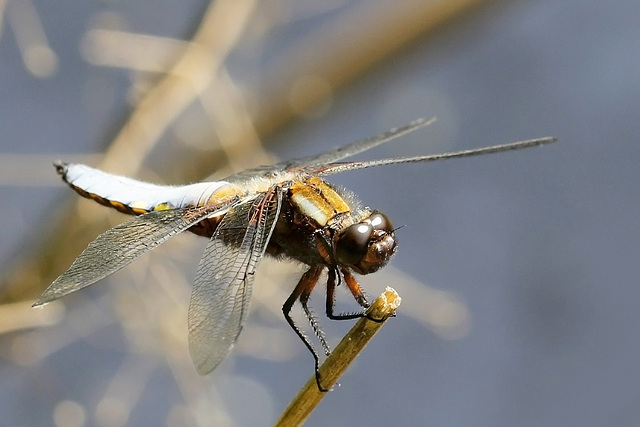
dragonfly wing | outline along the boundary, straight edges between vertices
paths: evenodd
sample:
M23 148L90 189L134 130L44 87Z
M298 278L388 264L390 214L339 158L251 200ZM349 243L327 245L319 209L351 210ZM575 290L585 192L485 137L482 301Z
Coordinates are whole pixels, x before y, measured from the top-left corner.
M100 235L82 252L65 273L60 276L44 291L39 300L34 303L34 307L40 306L90 285L126 266L140 256L161 244L170 238L204 219L225 213L226 206L212 205L207 206L150 212L136 217L109 230Z
M194 364L201 376L211 371L227 356L235 342L247 318L255 270L264 253L276 223L282 203L282 190L278 187L272 187L269 191L250 201L236 205L227 212L209 242L198 267L189 309L189 347Z
M541 138L479 148L438 154L396 158L390 158L366 161L340 162L324 165L319 165L313 168L305 169L305 172L313 175L324 176L349 171L393 164L425 162L430 162L447 159L467 157L521 149L526 148L543 145L555 142L557 138L549 137Z
M286 171L302 171L311 173L317 167L335 162L371 149L404 135L431 124L435 121L435 117L430 119L418 119L404 126L392 129L378 135L335 148L327 152L287 162L281 163Z
M432 123L436 120L432 118L430 119L419 119L399 128L394 128L388 131L372 137L339 147L323 153L302 158L285 161L272 165L260 166L256 168L243 171L225 178L225 181L233 182L237 182L249 179L254 176L264 175L265 173L286 171L293 172L306 172L310 174L317 168L355 155L373 148Z

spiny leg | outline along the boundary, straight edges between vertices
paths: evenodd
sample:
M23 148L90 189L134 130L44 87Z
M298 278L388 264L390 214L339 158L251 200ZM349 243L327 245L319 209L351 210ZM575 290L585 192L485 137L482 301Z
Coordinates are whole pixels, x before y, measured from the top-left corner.
M315 335L323 348L325 355L328 356L331 352L330 348L326 340L324 333L320 327L317 319L311 311L308 306L308 302L313 288L306 288L300 296L300 302L302 306L306 316L313 330Z
M322 266L314 266L304 273L300 280L284 304L282 308L285 319L290 326L303 342L308 349L312 354L314 358L315 375L318 388L321 392L326 392L327 390L321 386L319 370L319 357L317 352L307 337L297 326L291 317L290 313L293 305L298 298L300 298L305 291L309 290L308 292L314 288L324 267Z

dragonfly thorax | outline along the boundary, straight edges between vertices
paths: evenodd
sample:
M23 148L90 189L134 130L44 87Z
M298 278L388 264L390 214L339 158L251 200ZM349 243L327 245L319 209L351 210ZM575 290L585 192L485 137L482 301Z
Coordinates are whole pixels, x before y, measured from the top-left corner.
M395 253L397 244L392 223L387 216L377 211L371 211L367 208L361 208L360 204L352 194L333 187L323 180L315 177L297 182L291 185L283 202L283 207L267 251L270 255L291 257L310 266L325 265L329 267L345 267L361 274L367 274L377 271L388 263Z

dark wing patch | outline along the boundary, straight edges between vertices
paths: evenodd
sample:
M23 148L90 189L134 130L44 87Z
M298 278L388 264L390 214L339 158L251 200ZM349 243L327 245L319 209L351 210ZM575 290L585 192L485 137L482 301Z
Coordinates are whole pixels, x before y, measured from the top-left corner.
M250 201L232 207L225 215L208 244L199 265L189 308L189 346L193 362L199 373L203 375L213 370L228 354L236 341L247 318L252 291L255 270L263 256L279 215L282 201L282 190L278 187L274 187Z
M34 307L40 306L88 286L126 266L140 256L160 245L170 238L192 226L203 219L217 215L225 210L227 206L209 205L208 206L150 212L134 218L115 227L98 236L77 258L65 273L60 276L44 291L39 300L34 303Z

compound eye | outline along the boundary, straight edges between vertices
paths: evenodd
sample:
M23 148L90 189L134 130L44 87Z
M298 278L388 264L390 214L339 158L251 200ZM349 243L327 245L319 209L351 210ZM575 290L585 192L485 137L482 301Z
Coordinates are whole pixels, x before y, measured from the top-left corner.
M369 242L371 240L374 229L371 224L365 223L358 223L350 226L339 238L336 243L336 255L339 262L342 263L352 265L357 263L367 254Z
M375 211L369 218L369 219L374 230L381 230L385 231L389 233L393 232L393 226L389 218L385 214Z

